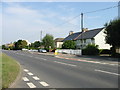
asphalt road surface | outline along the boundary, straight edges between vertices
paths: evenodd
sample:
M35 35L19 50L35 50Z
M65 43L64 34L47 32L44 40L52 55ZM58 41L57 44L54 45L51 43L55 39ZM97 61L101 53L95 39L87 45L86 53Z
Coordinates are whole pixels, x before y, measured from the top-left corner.
M18 51L2 51L6 54L16 59L20 64L22 68L22 74L21 78L17 84L16 83L15 88L118 88L118 78L120 75L119 73L118 75L118 65L111 65L95 63L85 62L77 61L73 60L69 60L60 58L55 58L57 57L43 55L33 54L28 52Z

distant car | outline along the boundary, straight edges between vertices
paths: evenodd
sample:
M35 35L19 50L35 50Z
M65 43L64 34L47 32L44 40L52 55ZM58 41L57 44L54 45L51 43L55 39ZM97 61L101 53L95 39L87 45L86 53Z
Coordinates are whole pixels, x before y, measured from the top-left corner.
M39 49L38 52L46 53L47 51L44 49Z
M31 50L33 49L27 51L33 52L37 52L39 50Z

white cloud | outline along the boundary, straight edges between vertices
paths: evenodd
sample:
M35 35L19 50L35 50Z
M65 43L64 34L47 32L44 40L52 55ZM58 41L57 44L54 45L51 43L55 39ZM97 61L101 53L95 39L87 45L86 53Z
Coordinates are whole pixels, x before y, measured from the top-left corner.
M3 41L4 43L11 42L15 41L15 40L23 38L23 39L27 39L31 42L33 42L35 40L39 40L40 34L41 29L43 32L43 36L47 33L49 33L55 36L56 37L62 37L66 36L67 33L72 29L77 28L73 25L68 24L57 27L56 28L57 23L51 22L51 19L53 19L59 22L63 21L63 22L70 19L72 17L67 17L67 18L62 20L60 15L56 12L50 11L49 9L39 10L40 11L32 9L29 7L22 6L18 4L15 4L15 6L13 2L13 4L9 4L8 6L4 8L3 19ZM72 24L76 24L78 22L73 20L73 21L69 22Z

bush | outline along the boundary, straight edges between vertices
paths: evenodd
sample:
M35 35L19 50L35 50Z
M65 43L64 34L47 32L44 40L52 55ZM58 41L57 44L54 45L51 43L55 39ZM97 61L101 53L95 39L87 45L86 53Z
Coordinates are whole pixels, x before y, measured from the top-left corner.
M98 55L99 54L99 50L97 45L92 44L88 44L90 45L87 45L85 49L82 50L82 54L85 55Z
M105 49L100 49L100 52L98 53L103 54L111 54L111 50Z
M76 48L75 43L74 41L70 40L66 41L65 41L62 46L62 49L75 49Z

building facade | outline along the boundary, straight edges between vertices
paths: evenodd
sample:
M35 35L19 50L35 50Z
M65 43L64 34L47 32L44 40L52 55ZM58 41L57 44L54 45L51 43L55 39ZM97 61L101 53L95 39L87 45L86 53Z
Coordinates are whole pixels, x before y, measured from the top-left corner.
M66 37L63 41L70 40L71 40L75 41L76 45L76 48L80 49L84 48L89 44L94 44L99 46L99 49L110 49L111 46L108 44L106 44L104 30L104 28L97 28L99 29L88 30L84 29L86 30L84 32L80 32L74 33L73 34Z
M55 41L55 47L58 48L62 48L62 46L64 38L56 38Z

